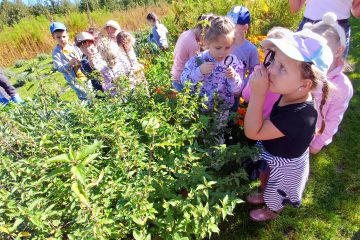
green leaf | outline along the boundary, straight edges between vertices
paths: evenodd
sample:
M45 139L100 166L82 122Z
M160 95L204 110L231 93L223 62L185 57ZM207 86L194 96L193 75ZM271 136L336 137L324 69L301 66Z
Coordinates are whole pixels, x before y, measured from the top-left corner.
M61 168L57 168L52 171L44 176L45 177L43 177L38 181L45 181L50 180L50 179L60 175L63 175L69 173L71 168L69 167L59 167Z
M132 220L137 224L141 226L144 226L146 223L148 219L147 217L144 217L144 220L142 220L138 218L134 217L136 216L131 216Z
M86 188L89 189L93 187L98 185L100 183L104 176L104 170L102 170L97 180L87 185Z
M86 206L86 207L91 208L91 207L87 199L84 195L79 189L79 187L77 183L78 182L73 182L71 186L72 191L73 191L78 198L80 202Z
M85 169L83 165L79 164L80 165L74 166L71 168L71 172L72 172L74 177L82 184L85 185Z
M52 163L67 163L71 162L71 159L69 159L69 155L67 154L62 154L51 158L47 160L47 162Z
M91 154L92 154L96 151L102 146L102 142L100 141L96 141L91 145L89 145L82 148L76 155L76 160L82 160L87 157Z
M90 163L90 162L96 158L101 154L99 153L94 153L96 154L92 154L86 157L81 163L84 167L85 166Z

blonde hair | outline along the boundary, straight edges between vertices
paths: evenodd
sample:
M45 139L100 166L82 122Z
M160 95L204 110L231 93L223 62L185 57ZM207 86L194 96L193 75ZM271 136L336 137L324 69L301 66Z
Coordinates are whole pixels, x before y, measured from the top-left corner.
M130 33L129 33L125 31L121 31L116 37L116 40L119 47L123 49L125 53L129 53L134 43L134 40Z
M211 21L211 24L208 30L205 35L205 40L209 41L209 42L214 40L220 36L222 35L226 35L230 33L235 32L235 26L231 20L227 17L224 17L220 16L215 18Z
M323 111L323 107L328 99L330 90L333 86L332 85L326 78L325 74L320 70L313 64L308 62L301 62L301 74L302 78L306 79L310 79L312 82L312 89L322 86L322 97L319 108L321 117L322 119L321 127L318 131L319 134L322 134L324 130L326 125L325 123L325 119Z
M267 38L271 38L280 39L284 38L294 33L289 29L282 27L274 27L270 29L267 34Z

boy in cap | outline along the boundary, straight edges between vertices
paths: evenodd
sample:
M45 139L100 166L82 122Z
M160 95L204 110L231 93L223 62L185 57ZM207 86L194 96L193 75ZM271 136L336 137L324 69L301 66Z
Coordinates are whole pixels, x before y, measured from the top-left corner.
M63 74L67 82L70 86L76 93L80 100L86 100L87 96L86 92L82 83L88 84L86 76L83 73L80 68L80 63L82 55L80 49L69 42L69 38L66 27L63 23L57 22L53 22L50 26L50 31L53 37L57 44L52 53L52 57L54 62L54 65L57 70Z
M259 57L257 47L245 38L245 36L250 26L250 14L249 10L245 7L240 5L233 7L227 15L233 22L235 25L235 41L232 47L231 53L237 57L239 61L243 62L244 70L244 76L241 77L244 79L244 85L245 87L248 81L248 77L253 71L255 66L259 64ZM235 102L233 108L234 112L238 109L240 95L235 97Z

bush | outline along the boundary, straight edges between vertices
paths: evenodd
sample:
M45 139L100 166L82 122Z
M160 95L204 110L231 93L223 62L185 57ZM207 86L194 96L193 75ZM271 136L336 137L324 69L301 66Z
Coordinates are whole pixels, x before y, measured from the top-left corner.
M189 89L176 95L170 88L169 72L172 56L171 52L162 52L157 55L147 55L146 75L148 80L151 95L138 90L110 99L100 99L92 98L90 103L73 102L69 103L61 101L57 95L49 95L47 89L39 89L40 94L26 104L26 108L11 105L0 112L0 117L4 123L0 127L0 201L7 204L0 204L2 231L0 238L14 238L25 235L33 239L56 238L81 239L144 239L149 238L174 239L183 237L200 239L217 232L219 223L231 214L236 205L241 202L240 197L249 190L247 176L243 168L234 168L225 174L220 171L235 160L238 165L245 159L252 155L254 151L247 147L238 145L228 148L224 146L211 146L209 137L204 137L204 131L209 129L211 116L201 114L198 95L189 95ZM155 91L158 87L162 91Z
M37 55L38 62L39 61L43 61L51 57L50 56L50 55L45 53L41 53Z
M14 85L15 88L17 88L21 87L26 84L27 80L26 76L24 75L19 75L19 78L18 76Z
M27 63L27 61L22 59L18 60L17 60L14 65L15 68L20 68L26 65Z

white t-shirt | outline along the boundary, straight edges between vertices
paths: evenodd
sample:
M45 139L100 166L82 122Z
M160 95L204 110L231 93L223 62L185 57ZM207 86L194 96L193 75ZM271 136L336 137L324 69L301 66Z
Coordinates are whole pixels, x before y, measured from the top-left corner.
M353 0L307 0L306 2L306 6L304 16L312 20L322 20L322 16L327 12L331 12L335 13L338 19L339 20L346 19L350 18L350 12L352 5Z

